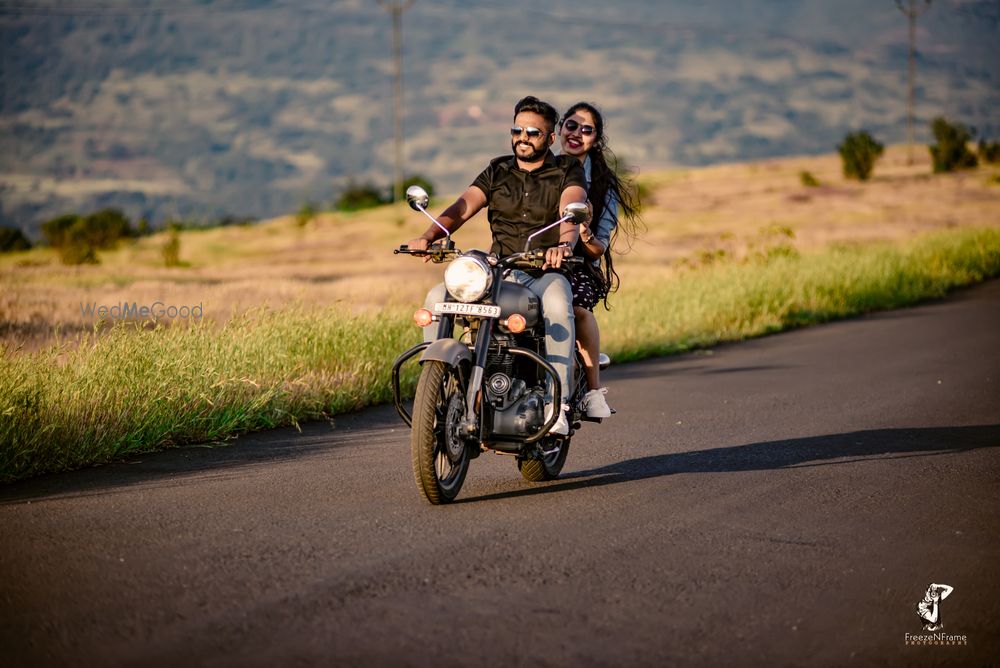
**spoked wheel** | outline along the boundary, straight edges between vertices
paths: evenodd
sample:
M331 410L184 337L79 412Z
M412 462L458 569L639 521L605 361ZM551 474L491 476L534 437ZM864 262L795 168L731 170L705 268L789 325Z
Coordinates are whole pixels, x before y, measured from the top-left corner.
M469 451L460 433L460 425L464 410L464 394L457 369L438 361L425 361L416 390L413 408L411 436L411 448L413 469L417 484L425 498L433 505L451 502L456 498L463 484L469 465Z
M541 459L518 459L518 467L524 479L530 482L540 482L557 478L565 463L571 439L567 436L544 437L540 445L544 453Z

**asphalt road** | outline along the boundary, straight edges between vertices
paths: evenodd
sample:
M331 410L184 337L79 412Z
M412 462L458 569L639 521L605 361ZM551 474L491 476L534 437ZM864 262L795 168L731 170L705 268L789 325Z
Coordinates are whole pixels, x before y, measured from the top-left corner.
M490 454L475 460L458 504L432 508L419 497L410 468L407 432L388 407L320 423L241 438L232 448L186 448L112 466L38 479L0 489L0 660L6 665L334 665L339 666L988 665L1000 656L1000 281L934 303L793 332L695 354L614 368L606 376L618 414L602 426L589 425L574 439L564 478L539 486L523 483L511 458ZM941 607L942 630L965 644L907 645L907 635L923 634L916 607L931 582L955 587Z

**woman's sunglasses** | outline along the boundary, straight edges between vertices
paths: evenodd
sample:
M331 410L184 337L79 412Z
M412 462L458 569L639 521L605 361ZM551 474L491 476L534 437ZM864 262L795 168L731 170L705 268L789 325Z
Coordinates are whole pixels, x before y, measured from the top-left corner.
M540 137L543 135L543 131L534 127L527 127L523 128L519 126L513 126L510 130L512 138L520 137L523 134L527 134L529 139L535 139Z
M568 119L563 122L563 126L567 131L572 132L579 130L582 135L588 136L594 134L596 130L592 125L583 125L572 119Z

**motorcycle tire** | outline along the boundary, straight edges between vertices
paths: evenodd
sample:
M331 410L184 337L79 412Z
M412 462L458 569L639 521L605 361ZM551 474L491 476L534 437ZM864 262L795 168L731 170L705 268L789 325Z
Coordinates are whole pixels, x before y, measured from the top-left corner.
M434 505L451 502L457 497L467 473L470 459L468 448L459 433L459 425L464 413L464 394L458 370L439 361L425 361L418 381L413 407L411 438L411 448L413 471L419 489L426 500Z
M561 471L567 458L570 442L569 437L557 437L561 442L561 446L558 451L539 459L518 459L518 467L522 476L527 482L541 482L557 478ZM555 445L554 441L547 441L543 446L544 449L550 449Z

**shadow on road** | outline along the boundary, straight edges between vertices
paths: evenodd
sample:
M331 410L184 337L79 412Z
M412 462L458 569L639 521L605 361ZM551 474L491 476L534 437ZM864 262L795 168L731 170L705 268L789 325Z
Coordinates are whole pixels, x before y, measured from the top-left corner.
M710 374L726 374L750 372L775 371L790 368L785 365L763 365L719 368L708 364L703 364L689 357L666 361L658 360L647 361L642 364L633 364L627 363L621 366L612 367L611 371L604 374L609 378L618 381L645 378L653 378L660 379L673 375Z
M734 472L826 466L869 460L954 454L983 448L1000 447L1000 425L956 427L887 429L861 431L715 448L707 450L657 455L627 460L597 468L567 473L554 482L541 486L461 499L465 503L559 492L589 487L622 483L677 474Z

